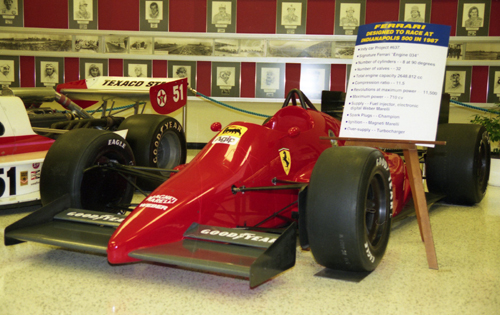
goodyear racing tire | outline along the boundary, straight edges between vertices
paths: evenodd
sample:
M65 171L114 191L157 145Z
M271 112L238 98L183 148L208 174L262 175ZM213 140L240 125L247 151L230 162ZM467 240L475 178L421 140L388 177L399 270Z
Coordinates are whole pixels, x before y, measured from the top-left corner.
M375 149L366 147L333 147L324 151L319 158L312 172L307 194L306 215L306 223L309 243L313 256L319 264L331 269L349 271L373 271L380 262L385 252L388 242L390 233L392 206L391 180L389 168L385 159L381 152Z
M112 132L90 129L75 129L60 136L49 150L42 166L40 184L41 203L45 205L68 193L71 201L71 207L76 208L110 212L114 212L113 205L129 205L135 189L128 181L117 172L98 168L87 170L91 166L108 163L112 160L124 165L135 165L134 157L131 149L127 142L120 136ZM128 176L131 181L135 179Z
M486 129L483 126L471 124L444 124L439 126L437 136L437 140L442 141L446 141L446 145L441 146L437 146L428 150L426 156L426 175L428 190L432 193L441 194L445 195L444 201L455 204L470 205L480 202L485 195L488 183L490 170L490 146Z
M181 125L177 120L171 117L153 114L142 114L128 117L119 125L119 130L128 129L126 139L133 151L138 166L143 166L170 169L185 163L187 151L185 134ZM138 178L137 183L142 189L149 190L153 190L161 184L161 181L143 178ZM170 176L170 172L162 172L166 180Z

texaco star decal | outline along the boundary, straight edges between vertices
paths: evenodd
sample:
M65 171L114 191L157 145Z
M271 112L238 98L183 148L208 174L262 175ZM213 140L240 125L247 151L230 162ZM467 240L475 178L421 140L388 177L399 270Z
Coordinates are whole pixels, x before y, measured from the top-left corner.
M157 96L157 102L159 107L164 107L166 105L167 101L167 96L166 92L162 89L158 91Z

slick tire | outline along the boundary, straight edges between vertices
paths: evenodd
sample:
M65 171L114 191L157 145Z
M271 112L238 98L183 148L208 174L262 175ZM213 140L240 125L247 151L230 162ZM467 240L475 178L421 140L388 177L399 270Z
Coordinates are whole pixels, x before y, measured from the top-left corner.
M442 194L446 196L443 201L454 204L471 205L480 202L485 195L488 183L490 171L490 146L487 132L484 126L470 124L444 124L438 126L437 141L446 141L446 145L438 145L433 148L428 149L426 156L426 173L427 185L429 192L437 194Z
M154 167L158 168L171 169L186 162L186 158L187 150L185 134L181 125L177 120L171 117L153 114L142 114L131 116L125 119L120 125L119 130L129 129L126 138L133 151L138 166ZM158 187L162 181L145 178L138 178L137 182L138 186L142 189L151 191ZM165 176L165 180L169 178L171 172L162 172L161 174Z
M392 184L388 165L382 153L376 149L364 147L333 147L324 151L319 158L312 172L307 194L306 211L306 224L310 247L314 257L319 264L331 269L347 271L364 272L374 270L381 260L384 254L388 243L390 232L392 208Z
M112 161L125 165L135 165L134 157L131 149L125 139L115 133L93 129L76 129L61 135L48 151L41 170L40 191L42 204L46 205L66 194L70 195L71 207L75 208L109 212L117 212L115 205L126 205L130 204L135 189L128 181L117 172L98 168L87 170L92 166L108 163ZM127 176L130 180L134 181L133 177Z

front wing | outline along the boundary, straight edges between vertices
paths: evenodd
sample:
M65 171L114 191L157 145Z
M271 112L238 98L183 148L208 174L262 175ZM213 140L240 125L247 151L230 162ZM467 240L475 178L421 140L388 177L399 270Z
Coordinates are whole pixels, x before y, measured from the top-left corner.
M247 230L201 225L194 223L185 231L183 240L151 247L145 247L131 252L128 256L141 260L162 263L200 271L224 274L249 279L250 287L255 287L284 271L294 266L296 254L296 227L294 223L281 234L257 232ZM108 242L115 230L127 216L94 211L68 208L69 204L69 198L64 196L7 227L4 238L5 245L11 245L26 241L30 241L72 249L107 255Z

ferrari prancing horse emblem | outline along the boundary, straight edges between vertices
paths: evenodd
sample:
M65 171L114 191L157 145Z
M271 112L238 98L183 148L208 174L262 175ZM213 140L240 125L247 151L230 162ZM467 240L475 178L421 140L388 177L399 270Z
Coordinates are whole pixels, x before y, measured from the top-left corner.
M280 159L282 163L283 168L287 176L289 174L291 166L291 156L288 148L283 148L279 150Z

